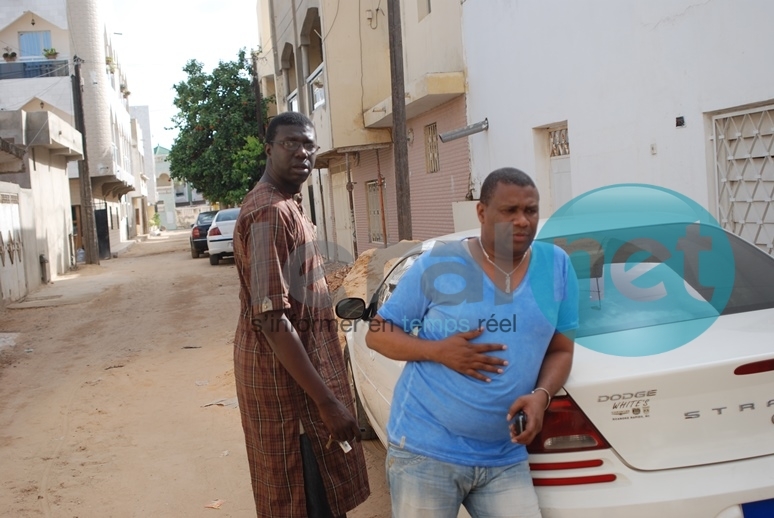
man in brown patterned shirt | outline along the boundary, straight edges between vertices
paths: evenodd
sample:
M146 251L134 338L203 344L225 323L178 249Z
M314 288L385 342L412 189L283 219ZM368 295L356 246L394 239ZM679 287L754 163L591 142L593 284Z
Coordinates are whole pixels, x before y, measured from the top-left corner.
M313 517L338 518L364 501L370 492L358 425L354 416L354 403L349 386L330 296L323 273L323 261L316 244L314 226L304 214L297 197L302 185L311 173L318 147L312 122L301 113L287 112L275 117L268 126L266 138L267 166L262 178L244 199L234 232L234 254L240 281L241 311L235 338L234 358L237 393L245 435L257 516L277 518ZM345 440L353 448L346 453Z

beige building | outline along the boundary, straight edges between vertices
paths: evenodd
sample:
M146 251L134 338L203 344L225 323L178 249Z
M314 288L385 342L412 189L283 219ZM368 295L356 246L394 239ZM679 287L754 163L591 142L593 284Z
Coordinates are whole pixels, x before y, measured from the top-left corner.
M398 209L393 161L391 84L386 2L341 2L334 0L259 0L258 9L261 53L256 57L263 95L275 95L277 112L296 110L308 114L315 124L321 149L318 158L318 170L312 175L305 198L322 240L338 244L327 251L332 258L347 260L368 249L398 242ZM412 225L414 239L424 239L454 230L453 204L465 201L471 189L468 143L464 138L441 144L437 134L466 126L465 78L461 34L461 8L459 2L403 0L401 5L403 40Z

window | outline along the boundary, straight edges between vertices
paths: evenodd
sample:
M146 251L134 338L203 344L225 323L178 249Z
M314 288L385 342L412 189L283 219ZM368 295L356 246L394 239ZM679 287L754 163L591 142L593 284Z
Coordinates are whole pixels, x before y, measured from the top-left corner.
M436 123L432 123L432 124L425 126L425 141L426 163L426 171L429 173L434 173L440 171L440 164L438 142L438 135Z
M299 107L298 92L294 91L287 97L288 111L299 112Z
M418 0L418 20L422 21L421 20L431 12L431 0Z
M384 235L383 237L381 218L382 216L378 181L375 180L366 182L367 198L367 207L369 230L369 241L373 243L384 243Z
M716 279L713 288L702 285L699 278L701 254L686 254L680 269L673 269L668 249L655 248L648 243L658 243L652 239L645 239L637 245L631 241L631 229L625 228L590 232L581 236L564 236L558 241L548 237L542 240L556 243L567 252L578 276L580 293L580 325L576 336L581 337L648 327L724 315L774 308L774 268L770 259L752 244L714 226L702 225L695 232L687 233L685 223L637 228L637 236L656 236L670 243L681 243L681 248L687 250L702 250L707 239L714 243L721 239L728 241L732 256L723 268L729 267L736 272L722 279ZM629 283L623 278L639 271L641 275L657 268L663 286L685 286L692 297L661 299L659 307L644 306L636 291L623 295L619 288ZM728 290L730 297L723 307L714 307L712 301L714 290ZM636 255L639 262L633 266L626 263ZM643 297L653 297L644 290L639 294ZM617 288L604 289L609 281ZM671 301L675 306L667 307L665 301ZM619 318L626 313L627 319Z
M323 71L322 64L309 77L308 81L310 92L310 97L312 104L312 111L325 104L325 95Z
M50 31L31 31L27 32L19 32L19 45L21 57L43 57L43 49L52 47Z
M391 271L386 277L382 284L378 289L376 297L378 309L388 300L397 286L399 280L414 263L421 253L416 253L401 260Z
M550 154L551 157L565 156L570 154L570 149L567 128L562 128L549 132L549 137L551 153Z

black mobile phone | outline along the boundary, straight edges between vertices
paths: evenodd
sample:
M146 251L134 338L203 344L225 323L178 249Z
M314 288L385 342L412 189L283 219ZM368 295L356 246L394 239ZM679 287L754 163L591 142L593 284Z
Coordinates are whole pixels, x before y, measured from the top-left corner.
M514 416L514 420L513 422L516 435L523 433L526 428L527 424L527 417L525 413L521 410Z

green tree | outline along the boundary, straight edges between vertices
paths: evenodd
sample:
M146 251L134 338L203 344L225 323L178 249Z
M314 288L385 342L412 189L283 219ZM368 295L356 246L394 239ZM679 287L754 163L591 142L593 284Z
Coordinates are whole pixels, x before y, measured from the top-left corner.
M210 73L204 72L202 63L190 59L183 69L189 77L174 86L176 93L174 104L179 111L173 118L173 127L179 130L168 157L171 176L177 180L187 182L209 200L236 206L259 179L265 162L263 143L257 138L259 126L256 117L256 102L251 83L251 65L243 48L236 61L222 62ZM264 99L262 110L265 121L266 106L269 100Z

